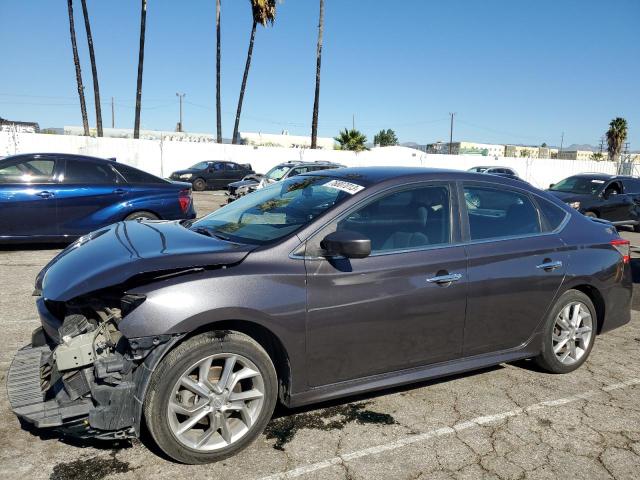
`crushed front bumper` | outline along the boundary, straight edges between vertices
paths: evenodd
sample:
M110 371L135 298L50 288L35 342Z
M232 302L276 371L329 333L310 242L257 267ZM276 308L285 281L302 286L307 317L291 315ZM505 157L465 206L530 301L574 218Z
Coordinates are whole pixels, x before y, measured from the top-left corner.
M79 426L83 425L93 405L90 399L81 398L66 404L61 404L55 390L51 384L52 367L51 362L51 351L48 346L36 347L28 345L18 351L11 364L7 379L7 391L10 404L13 411L18 417L38 428L68 427L75 430Z

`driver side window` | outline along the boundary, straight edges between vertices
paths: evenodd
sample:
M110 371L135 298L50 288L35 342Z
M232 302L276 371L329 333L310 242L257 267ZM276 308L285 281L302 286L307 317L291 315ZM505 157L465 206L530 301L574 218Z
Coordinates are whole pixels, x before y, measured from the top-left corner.
M371 239L371 254L423 248L430 246L448 244L451 240L450 205L449 190L448 186L422 186L416 188L393 192L375 200L349 214L337 222L336 229L358 232Z

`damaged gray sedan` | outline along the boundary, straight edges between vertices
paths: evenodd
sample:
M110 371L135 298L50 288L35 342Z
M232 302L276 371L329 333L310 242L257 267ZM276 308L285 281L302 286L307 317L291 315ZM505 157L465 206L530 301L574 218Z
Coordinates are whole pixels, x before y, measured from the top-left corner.
M278 400L288 407L308 404L527 358L555 373L571 372L586 360L598 334L625 324L630 320L631 280L628 245L610 225L589 220L552 197L521 182L487 175L416 168L359 168L321 171L290 178L240 199L194 223L146 220L121 222L82 237L59 254L38 274L34 293L42 326L33 332L31 344L18 351L8 372L8 397L15 415L35 426L82 438L117 439L138 437L143 421L160 448L173 459L186 463L204 463L223 459L245 447L265 429Z

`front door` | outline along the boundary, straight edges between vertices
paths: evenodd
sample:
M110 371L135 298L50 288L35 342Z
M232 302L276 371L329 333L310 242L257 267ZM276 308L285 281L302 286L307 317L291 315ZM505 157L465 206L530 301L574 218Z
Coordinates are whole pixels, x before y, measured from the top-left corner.
M3 162L0 166L0 237L31 237L42 236L44 241L48 237L57 235L56 201L55 192L57 184L55 178L56 158L40 155L25 155L14 159Z
M558 207L542 199L535 201L528 193L504 188L496 189L478 184L465 184L464 193L468 215L469 242L466 247L468 259L468 292L467 315L464 338L464 355L467 356L518 347L528 341L545 316L564 277L567 265L568 256L561 238L553 232L568 214ZM541 205L550 211L546 217L539 210Z
M452 187L448 184L418 186L386 194L348 213L321 231L308 242L306 258L308 302L307 325L307 358L310 384L316 386L453 359L461 356L466 302L466 260L464 247L454 244L457 228L452 233ZM321 258L319 244L323 237L337 229L356 231L367 235L372 241L372 255L363 259Z

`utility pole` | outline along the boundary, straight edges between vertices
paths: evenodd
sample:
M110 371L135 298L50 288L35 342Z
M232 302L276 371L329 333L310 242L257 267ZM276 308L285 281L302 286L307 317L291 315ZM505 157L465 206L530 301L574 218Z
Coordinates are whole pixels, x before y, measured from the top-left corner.
M352 114L352 130L355 130L355 114Z
M448 152L451 156L452 152L452 147L453 129L455 112L450 112L451 119L450 126L450 133L449 152Z
M177 94L175 95L179 97L179 120L177 132L183 132L183 112L182 107L183 99L186 94L184 93L175 93Z
M563 149L564 132L562 132L561 137L561 143L559 152L562 153Z
M114 129L115 127L115 114L114 101L114 97L111 97L111 128Z
M600 139L599 152L602 156L604 148L605 138L603 135Z

